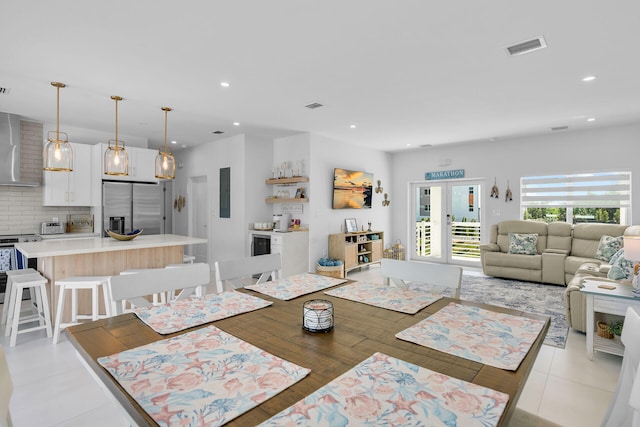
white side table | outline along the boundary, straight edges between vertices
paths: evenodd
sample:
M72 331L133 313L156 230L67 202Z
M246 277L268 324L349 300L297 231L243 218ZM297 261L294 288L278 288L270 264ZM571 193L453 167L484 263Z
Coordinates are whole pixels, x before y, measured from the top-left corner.
M594 335L595 323L595 312L625 316L627 307L631 306L640 309L640 299L633 296L631 284L623 283L615 283L604 281L600 281L593 279L588 279L583 281L584 287L579 291L584 293L586 297L586 342L588 359L592 360L594 351L599 351L622 356L624 352L624 348L622 344L611 339L604 338ZM611 290L597 287L600 285L613 285L617 287Z

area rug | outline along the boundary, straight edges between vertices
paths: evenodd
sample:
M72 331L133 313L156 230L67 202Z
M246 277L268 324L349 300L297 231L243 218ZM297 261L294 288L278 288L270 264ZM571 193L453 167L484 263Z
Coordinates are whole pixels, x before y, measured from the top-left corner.
M565 314L565 306L563 300L564 287L555 285L549 285L483 276L467 275L462 276L461 299L510 308L536 314L551 316L551 323L543 344L561 348L565 347L568 330L568 325Z

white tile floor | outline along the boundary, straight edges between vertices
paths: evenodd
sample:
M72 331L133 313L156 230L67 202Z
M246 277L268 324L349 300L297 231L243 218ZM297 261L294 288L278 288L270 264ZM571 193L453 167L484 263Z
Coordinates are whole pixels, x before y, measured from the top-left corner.
M90 375L76 356L72 346L63 337L58 345L53 345L43 330L18 336L17 347L9 348L9 338L1 337L0 342L5 351L14 384L14 391L10 406L15 427L40 426L93 427L123 425L124 420L116 406ZM518 403L518 407L566 427L582 427L599 426L615 388L622 358L597 352L592 362L586 358L584 334L570 331L565 350L544 345ZM349 274L350 279L381 282L378 268L373 266L360 272L354 271Z

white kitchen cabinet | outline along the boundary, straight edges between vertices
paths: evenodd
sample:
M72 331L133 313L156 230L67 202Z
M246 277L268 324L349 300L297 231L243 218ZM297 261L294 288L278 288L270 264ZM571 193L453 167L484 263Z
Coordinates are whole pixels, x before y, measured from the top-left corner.
M85 144L70 143L73 150L73 172L61 172L43 171L43 206L92 206L91 171L91 158L92 146Z
M254 236L270 239L270 253L281 253L282 270L280 271L281 277L286 277L307 272L309 272L309 234L307 231L287 232L263 231L255 230L251 230L250 235L250 239L253 245Z
M125 145L125 149L128 155L129 165L129 174L126 176L114 176L104 174L104 154L108 146L107 144L99 144L100 150L99 160L101 169L101 180L117 180L122 181L151 182L155 183L159 181L155 176L155 160L158 150L136 147L130 147Z

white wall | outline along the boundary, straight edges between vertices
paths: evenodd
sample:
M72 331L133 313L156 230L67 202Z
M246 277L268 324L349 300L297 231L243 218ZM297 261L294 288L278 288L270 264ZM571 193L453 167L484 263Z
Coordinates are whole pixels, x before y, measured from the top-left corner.
M392 233L391 220L391 208L382 206L383 195L373 192L372 209L332 209L333 172L335 167L353 170L360 170L373 173L374 183L378 180L382 180L382 186L390 189L392 176L391 169L391 155L387 153L360 147L321 136L311 134L310 139L310 201L309 205L310 217L310 255L311 271L315 271L315 262L321 257L328 254L328 235L340 232L346 218L356 218L359 227L363 225L367 228L367 222L371 221L373 230L385 232L385 247L390 245L395 239L400 237Z
M392 194L393 235L408 236L408 182L424 181L425 172L442 170L465 169L465 178L485 178L485 183L482 198L483 213L483 228L487 230L489 225L508 219L519 219L519 181L522 176L600 171L619 169L633 171L632 194L632 224L640 224L640 175L638 142L640 138L640 124L636 124L585 131L563 132L540 136L426 148L398 153L393 156L393 167L394 181ZM495 178L500 191L500 199L489 198L489 193ZM513 194L513 201L505 203L504 196L508 182ZM438 163L444 159L451 159L451 165L439 168ZM483 242L488 238L483 233Z
M81 143L86 144L108 143L109 140L115 140L115 121L113 132L105 132L97 130L77 127L71 127L61 124L60 127L60 131L67 133L69 142ZM117 138L125 142L125 147L128 146L144 148L148 148L148 139L143 137L127 135L119 133ZM44 138L47 139L47 132L56 129L55 123L49 123L45 122L43 125L44 129Z
M263 200L268 196L264 180L268 178L271 168L272 142L249 136L239 135L204 144L175 154L177 162L182 162L184 166L177 171L173 187L174 196L182 195L187 197L187 207L180 212L174 211L173 225L175 234L189 235L189 222L191 218L189 210L189 203L203 203L192 199L189 190L189 182L192 177L206 176L208 189L209 223L209 264L219 259L235 258L249 255L248 227L250 223L271 217L271 212ZM226 167L231 167L231 218L219 218L219 170Z

